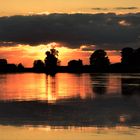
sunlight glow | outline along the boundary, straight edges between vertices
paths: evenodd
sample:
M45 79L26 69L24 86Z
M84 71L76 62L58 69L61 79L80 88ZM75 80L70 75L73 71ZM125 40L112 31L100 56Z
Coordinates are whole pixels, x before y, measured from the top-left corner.
M131 26L131 23L130 23L125 20L121 20L120 22L119 20L119 25L124 26Z
M73 59L77 60L79 59L83 60L83 64L89 64L89 58L90 56L96 48L96 46L94 45L89 45L91 46L85 45L81 45L79 48L75 49L70 48L60 43L52 42L47 44L35 46L33 47L29 45L24 45L18 44L13 47L14 46L4 47L0 47L0 58L4 58L8 60L9 63L13 63L17 64L21 63L27 67L32 67L34 59L35 60L39 60L37 59L44 61L45 57L46 57L45 52L51 50L49 49L54 48L58 50L59 52L58 57L61 62L61 65L67 65L68 61L72 60ZM107 53L112 64L113 63L120 62L120 52L113 50L108 50Z

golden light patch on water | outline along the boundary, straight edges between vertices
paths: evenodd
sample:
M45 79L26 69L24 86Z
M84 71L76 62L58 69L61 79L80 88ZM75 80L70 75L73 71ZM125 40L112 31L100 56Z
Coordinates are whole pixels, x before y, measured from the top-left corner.
M92 91L90 75L82 74L84 75L79 75L64 73L63 74L59 73L54 76L47 75L45 74L40 74L29 73L25 74L16 74L0 75L1 81L1 87L0 91L4 91L6 92L1 92L0 96L1 100L27 100L25 101L34 100L45 100L49 102L54 102L57 100L72 98L74 98L78 97L82 99L90 98L94 98L95 94L92 93ZM14 83L13 81L14 78Z
M24 139L28 140L32 139L37 140L44 140L48 139L55 140L71 140L69 139L77 140L75 139L82 140L94 140L92 139L100 140L104 139L105 140L125 140L123 139L132 140L139 140L140 134L140 130L135 128L131 128L123 126L111 127L70 127L72 128L67 127L63 127L57 128L59 127L42 126L37 127L27 126L15 127L17 126L2 126L1 124L0 129L0 139L5 140L26 140Z

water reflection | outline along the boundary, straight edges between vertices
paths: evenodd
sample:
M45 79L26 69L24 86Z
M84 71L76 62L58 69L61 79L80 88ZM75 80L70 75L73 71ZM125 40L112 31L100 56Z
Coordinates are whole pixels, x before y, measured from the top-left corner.
M93 93L97 95L99 94L100 95L106 94L107 95L120 95L121 93L121 78L122 78L121 74L90 74L91 78Z
M92 94L91 86L90 77L89 75L84 75L66 74L58 74L52 77L50 76L46 76L46 92L48 101L54 101L62 99L74 98L78 98L78 97L82 99L91 98L93 98L94 94Z
M5 74L1 74L0 77L0 96L0 100L40 100L44 99L45 91L46 87L45 86L45 74Z
M124 74L121 79L122 85L122 94L125 95L135 95L133 94L137 95L135 94L139 95L138 94L140 95L140 75L138 74L130 74L128 75Z
M93 93L103 95L101 94L106 94L107 92L107 86L109 79L108 75L104 74L90 74L91 78L92 84Z
M33 100L45 100L50 102L54 102L58 100L66 99L71 98L90 99L94 99L98 97L101 95L106 97L111 96L115 96L128 95L139 94L140 88L140 75L138 74L126 74L128 75L122 74L77 74L59 73L54 76L47 75L43 74L35 74L32 73L28 74L1 74L0 77L0 100Z
M138 95L140 90L139 88L140 78L139 74L78 74L59 73L54 76L50 76L43 74L35 74L31 73L29 74L14 74L0 75L0 124L7 125L42 125L42 124L50 126L83 126L87 127L92 126L103 126L103 127L124 125L129 126L140 126L140 99ZM136 95L128 97L121 94L128 93L131 91L130 93ZM129 92L125 91L129 89ZM134 90L130 90L131 88Z

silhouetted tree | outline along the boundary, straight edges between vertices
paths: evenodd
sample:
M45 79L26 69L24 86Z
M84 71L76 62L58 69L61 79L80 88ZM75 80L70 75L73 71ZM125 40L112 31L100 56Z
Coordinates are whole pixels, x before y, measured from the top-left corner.
M78 59L80 60L71 60L68 62L68 66L71 67L76 67L74 68L81 67L83 66L82 60Z
M7 64L7 72L17 72L17 68L16 64Z
M19 72L24 71L25 68L24 67L22 64L23 63L19 63L17 66L18 71L21 71Z
M6 72L7 70L7 64L8 64L6 59L0 59L0 72Z
M5 59L0 59L0 66L7 65L7 60Z
M56 67L59 65L60 61L58 59L58 51L55 49L51 49L51 50L46 52L47 57L45 59L45 66L47 71L50 72L56 71Z
M7 60L5 59L0 59L0 72L6 72L4 73L9 72L7 73L12 72L17 72L17 66L14 64L8 64Z
M123 48L121 52L121 58L122 56L121 61L121 63L124 65L133 65L134 59L134 50L132 48L128 47L124 48Z
M43 72L45 67L45 66L42 60L35 60L33 64L33 67L36 72Z
M133 59L133 63L135 66L139 66L140 68L140 60L139 62L140 58L140 48L136 49L134 52Z
M70 60L68 63L68 68L69 72L81 72L82 71L82 67L83 65L82 60L78 59L80 60Z
M100 69L105 70L107 67L108 69L108 67L110 64L110 62L108 58L107 54L104 50L100 49L98 50L97 50L93 53L92 54L90 57L90 65L97 69ZM102 69L103 68L105 69Z

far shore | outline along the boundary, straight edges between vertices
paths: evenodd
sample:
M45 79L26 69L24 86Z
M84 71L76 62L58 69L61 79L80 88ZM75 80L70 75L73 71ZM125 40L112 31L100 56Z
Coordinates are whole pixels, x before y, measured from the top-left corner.
M110 66L105 68L99 67L101 68L95 68L89 65L85 65L80 67L76 67L62 66L58 66L54 68L56 69L49 69L49 70L45 68L43 69L27 68L25 68L19 69L15 67L14 69L5 69L1 70L0 68L0 74L11 73L44 73L48 74L52 75L50 74L61 73L140 73L140 67L134 67L122 65L121 63L117 63L115 64L110 64Z

